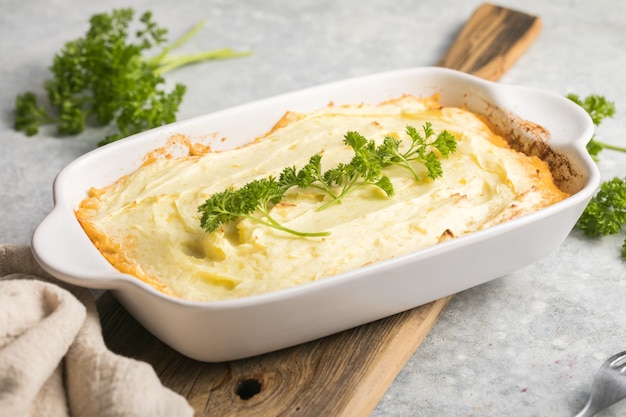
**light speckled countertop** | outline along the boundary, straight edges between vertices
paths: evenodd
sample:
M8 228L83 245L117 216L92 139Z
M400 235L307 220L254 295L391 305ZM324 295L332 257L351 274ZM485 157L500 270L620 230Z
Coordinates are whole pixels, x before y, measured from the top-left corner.
M626 349L626 265L618 256L623 236L593 242L574 231L557 251L541 261L509 275L457 295L419 349L398 376L372 415L377 416L574 416L586 400L595 371L609 355ZM479 2L475 0L317 1L206 1L136 0L131 3L137 11L152 10L158 22L169 28L174 38L202 18L207 18L207 27L184 48L190 51L227 46L254 51L251 57L184 68L167 75L168 82L182 82L190 88L178 117L182 119L312 85L386 70L435 64ZM100 137L91 130L77 138L58 139L42 134L30 139L12 130L14 96L26 90L38 89L54 54L68 40L83 35L89 15L131 4L122 0L95 2L72 0L0 0L0 99L1 109L0 132L0 243L28 244L33 230L52 207L51 188L54 177L65 164L94 147ZM598 138L624 146L626 126L626 2L619 0L502 0L499 4L542 16L544 29L536 42L500 82L545 88L558 93L601 94L617 103L617 116L603 123L597 132ZM626 175L626 155L604 151L599 164L604 179ZM626 401L601 414L606 417L626 415Z

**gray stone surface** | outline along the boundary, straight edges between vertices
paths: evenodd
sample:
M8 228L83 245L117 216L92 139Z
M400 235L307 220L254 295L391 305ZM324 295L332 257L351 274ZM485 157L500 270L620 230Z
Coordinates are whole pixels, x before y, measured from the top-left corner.
M593 241L574 231L557 251L541 261L509 275L457 295L434 328L389 389L372 416L573 416L585 403L596 368L611 354L626 349L625 265L618 256L623 236ZM134 0L136 11L152 10L158 22L168 27L174 38L204 17L208 24L184 49L189 51L226 46L255 52L246 59L214 62L178 70L167 75L168 83L182 82L190 88L179 115L181 119L321 83L393 69L435 64L479 2L475 0L317 1L208 1ZM76 138L55 139L46 131L30 139L12 130L14 97L23 90L40 89L53 55L67 41L83 34L90 14L130 5L119 0L95 2L72 0L0 0L0 243L28 244L33 230L52 207L52 183L57 172L70 161L95 147L103 132L90 130ZM536 42L500 82L545 88L558 93L603 94L617 103L618 114L598 129L599 138L625 146L626 110L626 2L619 0L503 0L498 3L539 15L543 20L543 31ZM605 151L599 163L604 179L626 175L626 155ZM604 412L604 417L626 415L625 401Z

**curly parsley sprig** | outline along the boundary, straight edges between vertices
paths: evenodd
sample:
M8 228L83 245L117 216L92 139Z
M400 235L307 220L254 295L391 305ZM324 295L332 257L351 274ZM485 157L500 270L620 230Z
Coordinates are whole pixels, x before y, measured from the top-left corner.
M599 190L588 205L578 221L578 227L588 236L597 237L599 236L612 235L619 233L626 222L626 177L622 178L616 177L602 183Z
M620 234L626 224L626 178L615 177L602 183L599 189L586 207L583 213L576 223L576 228L580 229L588 237L599 237ZM567 97L579 105L588 112L595 126L599 126L604 119L612 117L615 113L615 105L602 96L596 95L591 95L583 99L574 94L569 94ZM594 135L587 145L587 150L597 163L599 153L605 149L626 152L626 148L608 144L597 140ZM626 261L626 238L622 244L621 253L622 258Z
M340 163L335 167L324 172L319 178L315 178L322 187L316 187L325 191L330 197L330 201L320 207L320 211L332 204L340 202L345 195L359 188L369 185L379 188L389 197L394 195L393 185L387 176L381 174L385 164L377 151L375 141L367 139L357 132L350 131L345 134L344 143L350 146L354 151L354 156L348 164ZM305 165L304 170L308 170Z
M251 181L238 190L228 189L215 194L197 209L202 213L201 220L202 228L210 232L217 230L220 226L242 218L246 218L258 223L287 232L300 237L315 237L329 235L325 232L301 232L283 226L271 216L270 211L272 206L279 203L283 197L286 190L285 186L278 181L273 176Z
M394 165L403 167L409 170L417 181L419 181L419 176L410 162L415 161L419 162L427 168L429 178L434 179L441 177L442 173L441 164L435 150L439 152L442 158L446 158L456 150L456 139L452 134L444 130L436 136L430 122L426 122L423 127L423 136L412 126L406 126L406 134L411 138L411 145L406 151L402 152L399 150L400 141L390 135L385 136L383 144L380 149L381 153L381 157L386 165ZM430 139L435 136L434 140Z
M155 23L151 12L145 12L139 17L138 30L131 35L130 27L134 22L134 10L130 8L114 9L111 13L94 14L89 21L90 27L85 36L68 42L54 57L50 70L53 78L44 81L44 89L47 94L49 110L38 102L37 95L31 91L16 96L14 128L30 136L36 135L42 125L55 124L58 136L74 135L82 132L88 124L106 126L114 122L118 132L108 136L97 145L102 145L139 132L175 121L177 112L186 92L186 86L177 83L169 93L160 88L165 82L163 74L178 67L212 59L221 59L248 55L227 49L221 49L188 55L174 55L170 53L196 34L205 22L200 22L178 40L164 48L151 59L144 56L147 50L165 45L167 30Z
M455 136L444 130L436 136L430 123L425 123L424 128L424 136L420 135L415 128L407 125L406 132L412 141L408 150L404 152L399 151L401 141L387 134L382 144L377 146L374 140L367 139L358 132L350 131L345 134L344 143L352 148L354 154L351 160L324 171L322 167L322 153L314 154L300 170L294 166L284 167L278 179L272 176L252 181L237 190L229 189L214 194L199 207L201 227L208 232L213 232L223 225L244 218L302 237L317 237L329 235L329 232L303 232L290 229L282 225L271 216L271 208L280 202L288 190L294 187L302 189L313 188L328 196L328 200L317 209L322 210L341 201L347 194L361 187L370 186L376 187L389 197L395 195L392 181L383 172L384 168L395 165L409 169L417 182L419 178L411 162L416 162L425 166L431 179L439 178L443 174L439 157L446 158L457 149Z

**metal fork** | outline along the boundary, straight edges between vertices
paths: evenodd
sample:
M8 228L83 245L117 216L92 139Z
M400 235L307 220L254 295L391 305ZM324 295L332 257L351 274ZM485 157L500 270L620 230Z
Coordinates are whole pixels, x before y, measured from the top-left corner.
M575 417L590 417L603 410L626 397L626 350L613 356L603 363L597 372L593 382L589 399L585 406Z

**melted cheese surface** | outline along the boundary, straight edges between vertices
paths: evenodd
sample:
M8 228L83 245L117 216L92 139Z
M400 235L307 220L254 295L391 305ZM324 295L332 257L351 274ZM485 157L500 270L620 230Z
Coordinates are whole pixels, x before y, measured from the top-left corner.
M121 272L129 273L168 294L185 299L207 301L237 298L273 291L317 280L414 251L500 223L537 210L568 197L554 185L548 166L541 160L511 150L503 138L494 134L477 115L459 108L441 107L436 100L407 96L377 105L331 106L305 114L289 113L263 138L236 149L174 159L158 158L108 187L92 191L75 213L90 238L107 259ZM324 169L333 168L338 162L349 162L354 152L342 142L346 132L352 130L379 142L389 133L402 140L401 149L410 145L410 140L404 132L408 124L420 130L425 122L430 122L436 133L446 129L457 138L457 151L442 161L443 176L434 181L427 178L424 166L414 164L421 179L417 183L408 170L396 167L384 168L393 185L396 193L391 199L374 187L363 187L323 210L316 210L328 198L313 189L291 189L284 200L270 211L274 218L291 229L309 232L328 231L329 237L301 238L259 224L248 219L229 224L212 233L206 233L200 226L198 208L208 197L229 187L239 188L254 179L278 174L287 166L303 167L314 153L322 152Z

